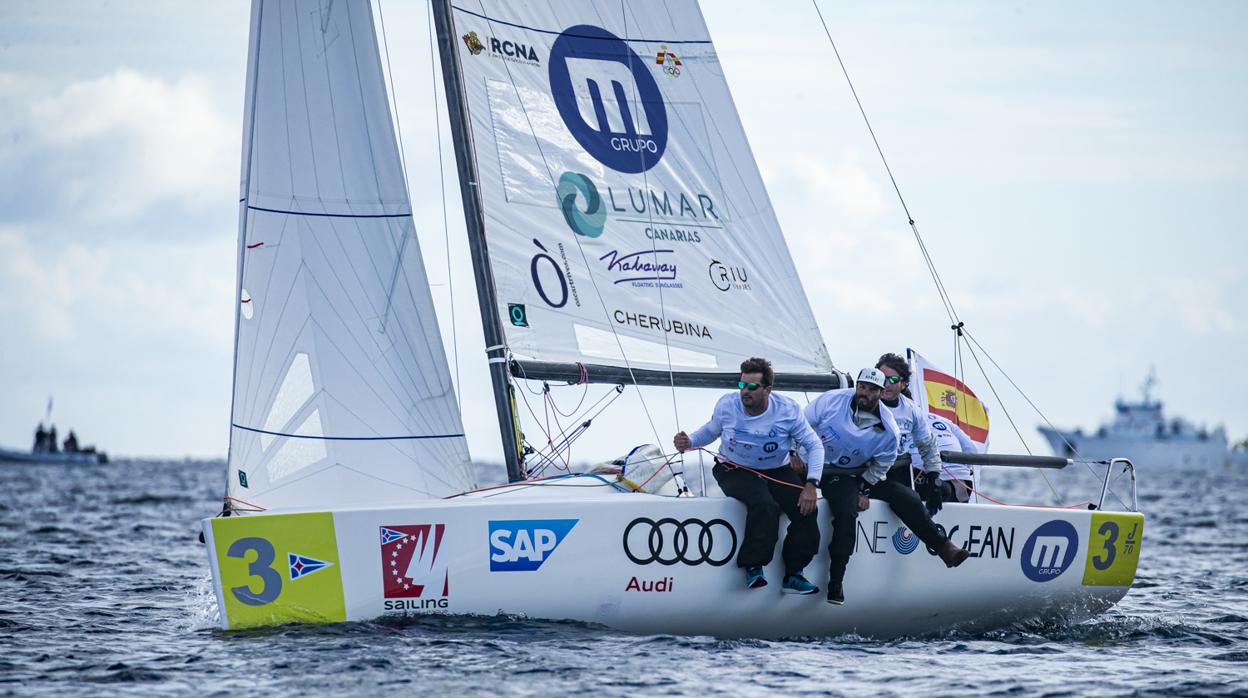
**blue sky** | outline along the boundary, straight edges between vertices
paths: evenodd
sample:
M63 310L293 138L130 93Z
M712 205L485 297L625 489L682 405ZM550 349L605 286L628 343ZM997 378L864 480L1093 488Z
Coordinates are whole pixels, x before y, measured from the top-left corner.
M1057 425L1093 427L1108 416L1115 396L1132 396L1151 365L1170 414L1226 428L1235 441L1248 437L1247 382L1238 362L1248 337L1248 243L1238 230L1248 175L1248 6L1238 2L820 3L905 196L965 323ZM54 421L115 453L180 457L224 456L228 432L238 176L248 13L247 3L17 2L0 4L0 433L0 446L25 446L50 394L55 396ZM948 324L896 199L810 5L801 1L750 14L750 3L713 0L703 8L748 135L836 365L851 371L909 345L947 366L953 349ZM460 355L461 397L474 458L497 459L498 446L460 212L451 208L449 247L444 242L436 167L410 167L409 175L425 257L444 309L454 287L458 327L440 315L449 351ZM425 7L385 3L387 35L408 162L430 162L436 153ZM654 437L647 424L633 425L638 399L630 393L573 451L575 460L605 458ZM663 442L677 427L696 428L716 394L645 392ZM1005 405L1034 449L1037 416L1006 389ZM999 418L993 440L1001 451L1022 448ZM1004 413L974 368L967 377L998 415Z

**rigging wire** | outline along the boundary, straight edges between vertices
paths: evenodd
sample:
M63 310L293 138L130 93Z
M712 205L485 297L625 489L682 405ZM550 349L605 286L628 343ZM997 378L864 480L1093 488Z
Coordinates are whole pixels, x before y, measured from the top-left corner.
M427 24L430 54L431 82L431 97L434 109L435 136L437 145L440 194L444 239L444 248L446 252L446 269L451 319L452 343L455 371L455 385L458 393L461 383L459 353L458 348L454 274L452 273L450 241L442 140L436 69L438 60L436 47L432 5L430 3L427 14ZM378 2L380 14L380 0Z
M955 378L961 381L964 374L964 362L961 349L963 342L961 338L966 335L966 346L1001 407L1015 433L1026 450L1031 454L1031 450L997 392L970 343L973 339L965 329L964 325L957 313L950 294L941 277L904 198L876 134L850 76L817 1L811 0L827 38L843 74L901 206L929 273L936 287L943 306L955 332L954 345L954 364ZM992 361L994 365L1035 411L1053 428L1052 424L1038 408L996 362ZM1054 496L1055 501L1060 502L1060 496L1046 474L1041 470L1040 475ZM1078 456L1072 444L1061 436L1069 449ZM1095 470L1087 463L1089 469L1095 474ZM983 347L976 341L976 345L983 351ZM1121 500L1115 492L1115 496L1121 504Z

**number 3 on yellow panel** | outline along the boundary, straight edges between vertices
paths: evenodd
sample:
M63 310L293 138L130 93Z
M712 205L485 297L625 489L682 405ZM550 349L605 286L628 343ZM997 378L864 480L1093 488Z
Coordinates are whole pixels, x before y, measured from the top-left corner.
M293 622L332 622L345 620L345 608L332 513L312 513L213 519L212 523L215 547L229 628L237 628Z
M1088 549L1083 584L1093 586L1129 586L1134 580L1139 558L1144 524L1142 515L1123 513L1094 513L1091 518Z

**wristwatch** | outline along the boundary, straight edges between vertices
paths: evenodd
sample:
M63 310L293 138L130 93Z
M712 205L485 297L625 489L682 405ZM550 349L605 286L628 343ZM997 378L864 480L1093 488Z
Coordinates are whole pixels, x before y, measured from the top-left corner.
M810 484L819 487L819 481L813 478L809 478L806 480L806 484Z

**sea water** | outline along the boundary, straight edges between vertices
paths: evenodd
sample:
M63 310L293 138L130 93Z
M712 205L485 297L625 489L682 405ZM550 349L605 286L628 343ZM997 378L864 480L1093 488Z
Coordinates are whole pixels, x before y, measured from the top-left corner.
M1248 470L1141 473L1140 502L1148 517L1137 583L1119 606L1079 625L1023 625L988 633L880 641L851 637L724 641L709 637L635 636L577 623L533 621L507 617L421 617L404 621L220 631L204 547L196 540L198 520L219 510L224 481L223 463L122 461L102 466L0 466L0 695L188 694L234 696L246 694L479 695L944 695L1248 695ZM1004 501L1045 501L1048 488L1035 474L996 471L989 475L984 489ZM934 571L931 584L945 581Z

